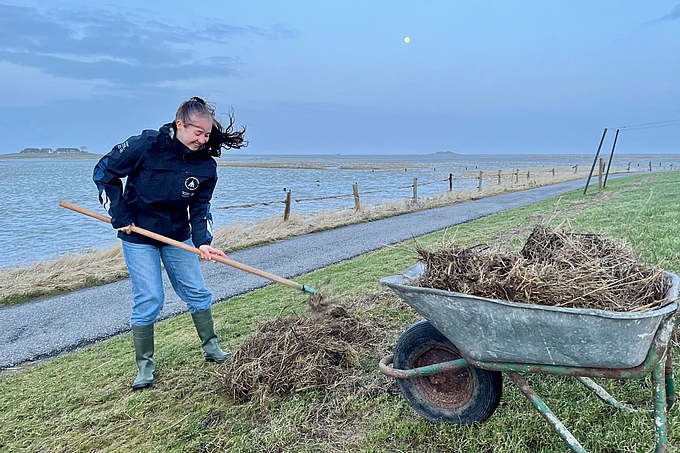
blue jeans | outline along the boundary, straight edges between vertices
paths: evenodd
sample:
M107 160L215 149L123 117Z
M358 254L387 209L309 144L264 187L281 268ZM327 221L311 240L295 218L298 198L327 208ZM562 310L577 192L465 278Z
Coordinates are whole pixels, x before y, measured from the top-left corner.
M161 260L165 268L169 279L177 295L186 303L190 313L209 309L212 303L212 294L206 287L197 255L185 250L169 245L159 246L143 244L138 244L122 241L122 245L125 261L131 278L133 297L133 304L131 318L131 324L137 326L146 326L154 322L164 305L164 296L161 265ZM185 243L194 246L189 238Z

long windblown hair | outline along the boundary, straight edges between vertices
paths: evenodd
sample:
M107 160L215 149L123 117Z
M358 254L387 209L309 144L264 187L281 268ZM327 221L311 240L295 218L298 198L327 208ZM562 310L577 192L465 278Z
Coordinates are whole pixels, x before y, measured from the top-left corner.
M208 153L212 156L220 158L222 149L240 149L248 146L248 142L245 138L246 127L244 126L239 130L234 130L234 119L233 110L228 113L229 123L225 128L219 121L213 117L213 126L208 141L204 146L208 149Z
M233 110L229 110L229 123L225 128L215 117L215 107L201 98L195 96L181 103L176 113L175 121L180 120L185 124L189 124L194 116L203 116L211 119L212 123L212 129L208 140L204 147L208 154L214 157L220 157L223 149L239 149L248 146L248 142L245 138L246 127L244 125L241 130L234 130L234 117Z

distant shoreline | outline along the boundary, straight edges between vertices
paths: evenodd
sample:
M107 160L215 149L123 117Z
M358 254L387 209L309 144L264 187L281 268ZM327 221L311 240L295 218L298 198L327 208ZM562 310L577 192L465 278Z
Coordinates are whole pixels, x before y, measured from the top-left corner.
M67 159L100 158L104 155L92 153L86 152L88 153L18 153L0 154L0 159L16 159L21 158L34 159L38 158L59 159L63 158Z
M387 170L391 169L418 168L426 168L431 166L431 164L403 163L394 162L390 163L361 163L351 164L347 163L339 164L331 164L317 163L306 161L287 161L265 162L256 162L234 161L227 162L221 161L217 161L217 166L234 167L271 168L302 169L335 170L376 170L380 169Z

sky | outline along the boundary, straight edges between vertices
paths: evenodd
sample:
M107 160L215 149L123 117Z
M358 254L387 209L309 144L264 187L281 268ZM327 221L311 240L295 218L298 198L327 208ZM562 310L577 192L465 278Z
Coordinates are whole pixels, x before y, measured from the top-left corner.
M459 153L595 153L605 127L610 129L604 147L611 146L614 128L621 128L617 153L680 153L680 5L679 0L647 2L624 0L489 1L419 0L235 1L119 0L115 2L0 0L0 101L1 129L0 153L18 152L25 147L86 147L90 152L105 153L128 137L172 121L178 104L195 94L213 103L222 120L233 109L237 125L246 126L250 145L238 154L425 154L440 151Z

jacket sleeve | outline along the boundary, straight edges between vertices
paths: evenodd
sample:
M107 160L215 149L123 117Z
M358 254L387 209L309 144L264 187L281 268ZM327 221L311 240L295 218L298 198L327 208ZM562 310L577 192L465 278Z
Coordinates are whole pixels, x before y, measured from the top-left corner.
M195 248L205 244L210 245L213 239L212 232L213 221L210 209L210 203L217 181L216 175L205 187L201 187L201 189L189 206L189 210L192 238Z
M122 179L135 172L140 160L143 151L148 141L148 134L144 133L131 137L126 141L115 146L109 153L102 157L96 165L93 172L93 180L97 187L99 194L99 201L111 217L112 226L117 229L134 223L134 217L127 207L123 198L123 188Z

